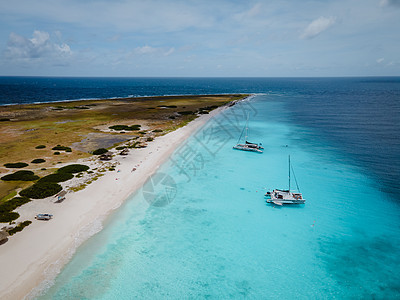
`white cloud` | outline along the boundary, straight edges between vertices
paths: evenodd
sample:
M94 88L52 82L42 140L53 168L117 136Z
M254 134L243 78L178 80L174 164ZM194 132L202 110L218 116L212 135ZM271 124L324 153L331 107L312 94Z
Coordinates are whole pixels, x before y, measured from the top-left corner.
M175 48L167 48L169 49L162 47L153 47L146 45L147 46L137 47L135 48L133 52L134 54L141 55L159 55L168 56L172 54L175 50Z
M384 58L380 58L375 61L378 63L382 63L384 60Z
M216 0L197 1L193 0L121 0L115 1L43 0L39 1L19 0L15 1L0 1L0 75L15 74L55 74L120 76L163 75L215 76L218 63L224 66L218 74L228 76L318 76L383 74L383 70L389 70L387 74L399 74L400 66L399 53L400 42L396 28L400 28L399 8L400 0L365 0L361 6L358 1L333 0L325 1L252 0L248 1ZM174 72L181 65L185 66L185 72ZM397 63L391 67L382 68L392 61ZM242 67L240 72L234 68L239 62ZM364 68L364 62L369 62L370 68ZM309 38L315 41L311 49ZM36 27L41 31L31 34ZM377 62L381 57L385 57L385 61ZM65 64L65 68L57 67Z
M58 44L51 41L49 33L42 31L35 30L33 33L32 38L29 39L11 32L9 36L7 47L5 51L5 57L10 60L22 60L27 62L33 60L50 59L55 59L59 62L59 58L64 58L70 56L72 52L68 44L62 43ZM59 33L56 35L60 35Z
M167 56L168 56L175 52L175 48L171 48L165 52L164 55Z
M156 52L157 50L156 48L149 46L145 45L147 46L139 47L135 48L134 51L137 54L143 55L148 54L152 54Z
M178 31L187 28L211 28L214 21L213 17L207 13L207 6L196 4L194 5L189 2L183 1L171 1L149 0L145 1L137 0L124 0L114 1L102 0L90 1L68 0L45 0L34 3L28 0L21 0L16 4L8 4L0 0L0 15L9 15L34 16L40 20L49 20L52 22L78 25L87 28L109 28L116 29L120 32L167 32Z
M325 31L329 28L335 23L336 19L335 17L331 17L327 18L322 16L317 19L313 21L307 26L303 32L300 37L302 39L311 39L317 36L324 31Z

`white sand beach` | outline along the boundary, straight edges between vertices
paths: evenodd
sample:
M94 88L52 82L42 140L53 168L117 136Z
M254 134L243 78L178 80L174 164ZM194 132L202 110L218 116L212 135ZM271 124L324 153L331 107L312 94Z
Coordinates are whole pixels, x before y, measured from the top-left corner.
M0 247L0 299L22 299L28 295L32 296L35 291L42 286L44 281L55 276L63 265L68 262L76 248L84 241L83 236L87 238L101 229L101 224L111 212L117 208L133 193L142 187L151 174L155 172L160 165L168 159L175 149L206 122L225 108L221 107L206 115L201 116L184 127L160 137L149 143L147 148L139 149L132 149L128 156L115 156L112 161L120 163L116 166L116 171L108 172L81 191L67 194L66 199L60 203L54 203L55 197L39 200L35 200L17 209L21 216L21 220L33 220L32 224L19 233L9 238L9 241ZM39 221L32 218L39 213L49 213L55 216L49 221Z

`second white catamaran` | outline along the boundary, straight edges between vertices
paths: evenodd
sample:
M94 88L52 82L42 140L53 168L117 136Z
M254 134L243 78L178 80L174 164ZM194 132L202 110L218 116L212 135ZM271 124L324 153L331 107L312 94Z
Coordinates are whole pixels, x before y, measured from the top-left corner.
M305 200L300 192L297 182L296 177L294 176L298 192L291 191L291 169L293 172L290 161L290 155L289 157L289 186L288 190L275 189L271 192L267 192L265 195L267 198L266 202L271 203L278 205L289 204L304 204L306 200Z
M248 136L248 125L249 115L247 115L247 118L245 127L244 127L236 145L232 147L234 149L246 151L250 151L254 152L263 153L263 148L261 143L257 144L257 143L248 142L247 140ZM243 144L240 144L240 141L242 137L244 130L245 132L245 139Z

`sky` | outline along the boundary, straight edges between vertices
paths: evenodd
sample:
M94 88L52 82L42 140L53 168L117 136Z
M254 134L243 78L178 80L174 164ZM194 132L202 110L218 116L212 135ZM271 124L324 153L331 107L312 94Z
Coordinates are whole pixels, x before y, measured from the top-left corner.
M264 0L260 1L220 0L57 0L0 0L0 76L57 76L148 77L277 77L368 76L400 76L400 0Z

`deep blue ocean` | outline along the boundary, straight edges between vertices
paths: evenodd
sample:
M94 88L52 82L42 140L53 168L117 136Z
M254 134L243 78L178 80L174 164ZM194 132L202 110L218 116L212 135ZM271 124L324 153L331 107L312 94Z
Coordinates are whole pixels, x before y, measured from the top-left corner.
M103 229L80 246L70 261L39 298L48 299L278 299L394 299L400 298L400 163L400 77L336 78L110 78L8 78L0 78L0 100L2 104L138 96L192 94L257 93L252 99L232 107L211 120L174 153L143 188L127 200L124 205L108 218ZM287 187L287 162L289 154L300 189L307 201L305 205L277 207L265 203L264 194L269 189ZM232 150L243 127L247 113L250 115L249 128L250 141L263 143L265 151L261 154Z

